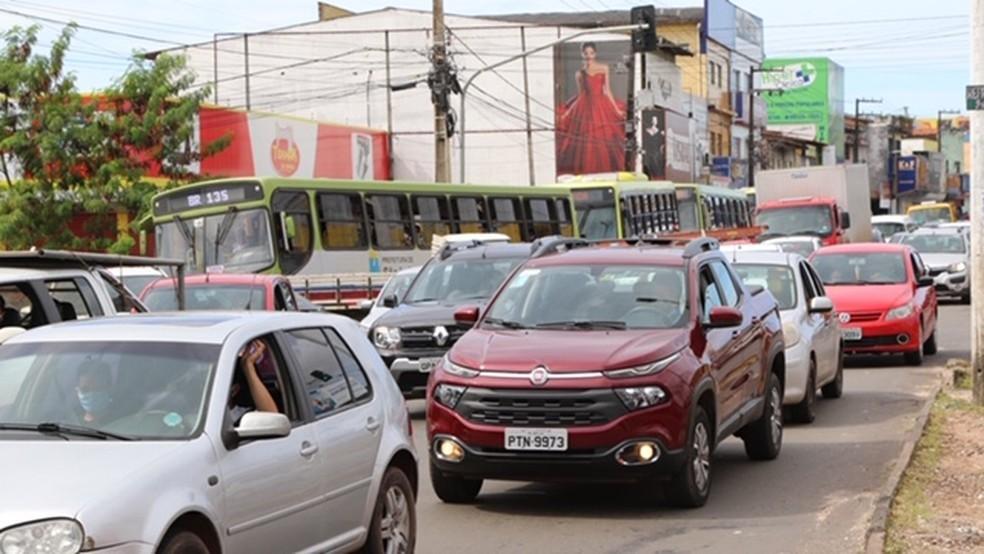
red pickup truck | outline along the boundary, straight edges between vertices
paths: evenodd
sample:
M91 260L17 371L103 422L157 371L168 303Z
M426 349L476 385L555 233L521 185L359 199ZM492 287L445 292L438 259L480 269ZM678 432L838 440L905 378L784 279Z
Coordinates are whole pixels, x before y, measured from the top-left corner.
M760 288L748 289L736 275L712 238L682 244L659 240L596 245L565 238L544 244L504 282L486 309L465 306L455 314L459 324L474 325L436 366L427 389L427 421L432 485L445 502L468 502L478 495L484 480L637 482L647 487L665 484L669 500L678 506L693 507L705 504L711 487L714 448L733 433L743 439L747 454L754 459L774 459L780 452L783 432L782 401L785 366L782 327L775 298Z

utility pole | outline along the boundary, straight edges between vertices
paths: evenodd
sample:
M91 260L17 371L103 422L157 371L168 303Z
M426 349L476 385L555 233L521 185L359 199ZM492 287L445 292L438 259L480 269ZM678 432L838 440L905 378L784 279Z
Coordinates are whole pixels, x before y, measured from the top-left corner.
M448 135L449 89L449 70L447 56L445 34L443 0L433 0L433 32L432 69L430 80L434 108L435 158L435 182L450 182L451 174L450 168L451 160L450 143Z
M881 99L859 98L855 100L854 140L853 157L853 163L859 163L860 124L860 105L864 103L871 104L878 104L883 103Z
M780 68L772 68L750 67L749 74L749 91L748 95L749 111L749 131L747 184L748 187L754 187L756 138L755 113L755 99L757 91L755 84L755 73L775 73L784 71Z
M943 136L942 129L943 119L943 115L956 115L960 113L959 111L955 110L938 110L937 127L937 151L942 153L942 146Z
M984 227L981 220L984 207L984 111L972 110L970 114L972 153L971 184L971 267L981 268L984 261ZM973 400L979 405L984 405L984 308L984 271L971 271L972 317L972 342ZM984 85L984 5L978 0L971 0L971 20L972 77L971 85Z

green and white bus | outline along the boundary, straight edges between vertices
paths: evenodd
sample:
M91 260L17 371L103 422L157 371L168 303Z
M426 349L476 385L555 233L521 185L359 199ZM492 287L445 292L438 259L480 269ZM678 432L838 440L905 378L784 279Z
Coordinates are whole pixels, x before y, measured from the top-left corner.
M453 233L492 232L504 233L516 241L527 241L544 236L577 234L569 191L553 188L408 183L387 181L312 180L269 178L238 178L201 182L164 192L153 197L153 219L157 256L187 260L189 273L213 271L299 275L390 273L421 264L431 255L431 236Z
M585 180L557 185L571 191L580 236L590 239L616 239L649 234L685 237L702 235L713 236L722 240L750 240L759 234L753 222L753 211L746 195L741 191L705 185L643 180L630 173L616 175L612 180Z

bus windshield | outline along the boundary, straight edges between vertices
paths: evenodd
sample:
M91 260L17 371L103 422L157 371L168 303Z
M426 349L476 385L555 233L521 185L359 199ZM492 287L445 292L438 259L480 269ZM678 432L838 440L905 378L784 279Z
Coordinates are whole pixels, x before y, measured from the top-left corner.
M616 210L614 192L611 188L599 188L597 189L584 189L574 191L572 195L577 216L578 226L582 237L589 239L610 239L617 238L618 231L616 223Z
M191 273L203 272L208 268L220 268L228 272L247 273L260 271L269 267L274 263L273 243L266 211L262 208L242 211L230 210L224 213L187 220L180 219L156 225L156 243L158 256L186 260Z

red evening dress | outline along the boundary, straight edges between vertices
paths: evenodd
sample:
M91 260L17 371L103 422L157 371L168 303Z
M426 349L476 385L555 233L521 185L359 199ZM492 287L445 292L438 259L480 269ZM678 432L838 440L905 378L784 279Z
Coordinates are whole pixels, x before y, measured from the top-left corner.
M582 70L582 85L580 93L560 108L557 118L557 174L583 174L622 171L625 161L625 138L624 119L605 93L606 73L588 74ZM624 113L624 104L617 101L618 109Z

